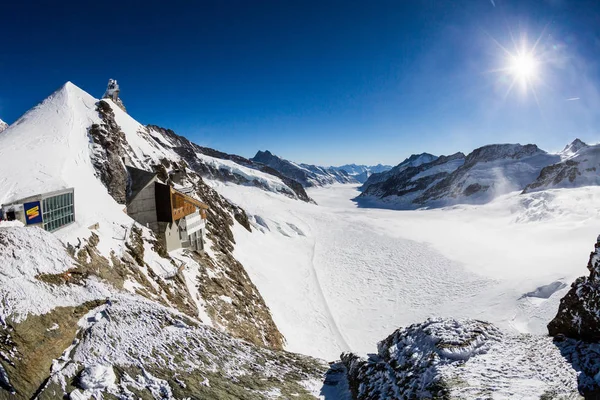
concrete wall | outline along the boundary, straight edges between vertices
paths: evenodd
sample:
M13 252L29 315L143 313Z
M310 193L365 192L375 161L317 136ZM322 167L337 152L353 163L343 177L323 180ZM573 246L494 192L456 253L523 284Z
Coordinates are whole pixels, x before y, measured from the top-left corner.
M176 222L170 223L162 222L158 222L158 235L160 239L165 247L167 251L170 251L178 249L182 247L182 243L180 238L178 225Z
M155 188L154 181L152 181L138 193L138 195L131 201L127 207L127 214L139 223L145 226L148 226L156 232L158 228L157 221L157 217L155 195Z

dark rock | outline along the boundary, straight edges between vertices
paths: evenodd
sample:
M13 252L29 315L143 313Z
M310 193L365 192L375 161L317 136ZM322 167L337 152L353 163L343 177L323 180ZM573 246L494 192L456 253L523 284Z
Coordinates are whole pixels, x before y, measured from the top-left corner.
M126 191L128 179L128 175L123 160L126 155L125 150L128 146L125 136L116 122L113 111L109 104L102 100L96 104L98 113L103 121L103 124L94 124L87 130L93 144L92 149L92 162L98 177L107 188L110 195L120 204L125 204L126 200Z
M556 337L557 335L562 334L571 338L594 342L600 342L600 235L595 246L595 250L591 253L587 267L590 272L589 276L578 278L572 285L570 290L561 301L557 315L548 325L549 334Z

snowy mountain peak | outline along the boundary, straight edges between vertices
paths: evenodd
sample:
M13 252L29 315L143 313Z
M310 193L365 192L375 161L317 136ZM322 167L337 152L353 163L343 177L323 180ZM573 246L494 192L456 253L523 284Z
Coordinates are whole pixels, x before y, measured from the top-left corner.
M423 153L419 154L413 154L397 166L400 167L404 167L409 166L416 167L423 164L431 162L437 159L438 157L429 153Z
M522 144L494 144L483 146L472 151L467 157L464 164L474 164L478 162L488 162L503 159L513 159L517 160L522 158L539 154L546 154L546 152L540 149L534 144L520 145Z
M560 154L564 156L569 157L573 155L583 148L585 148L589 147L589 145L577 138L575 140L566 146Z

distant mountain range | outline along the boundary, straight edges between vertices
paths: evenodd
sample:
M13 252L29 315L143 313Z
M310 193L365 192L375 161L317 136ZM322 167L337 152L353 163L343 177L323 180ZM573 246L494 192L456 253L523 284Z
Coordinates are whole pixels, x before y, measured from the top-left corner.
M515 191L528 192L552 188L574 187L600 184L600 177L598 173L600 166L600 145L589 146L577 138L558 154L547 153L533 144L496 144L484 146L476 149L466 156L462 153L437 157L427 153L413 155L388 171L371 175L362 186L362 193L356 200L363 206L378 206L403 209L409 209L423 207L437 207L461 203L481 204L487 202L500 195Z
M337 170L342 170L346 172L356 180L360 183L364 183L372 174L384 172L390 170L393 166L380 164L373 166L362 165L352 164L348 164L337 167L329 167Z

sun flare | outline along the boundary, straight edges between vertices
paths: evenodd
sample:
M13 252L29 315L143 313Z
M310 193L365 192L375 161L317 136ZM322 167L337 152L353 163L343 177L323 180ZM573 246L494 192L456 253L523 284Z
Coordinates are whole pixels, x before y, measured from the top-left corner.
M510 70L513 75L517 78L525 81L529 81L537 77L537 61L534 56L530 53L522 53L515 55L511 56L510 65Z

